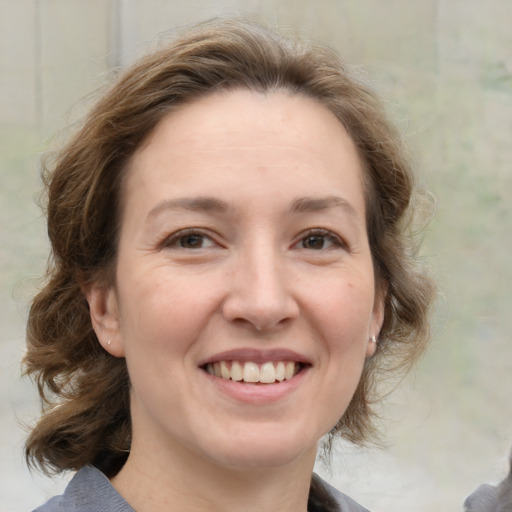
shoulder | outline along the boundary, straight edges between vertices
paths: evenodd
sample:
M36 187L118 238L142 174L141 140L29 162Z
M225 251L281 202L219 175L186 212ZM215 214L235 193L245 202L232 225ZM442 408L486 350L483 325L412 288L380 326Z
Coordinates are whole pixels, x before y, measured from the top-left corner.
M482 512L498 510L498 494L495 487L487 484L483 484L474 491L464 502L464 512Z
M99 470L91 466L86 466L77 472L66 488L64 494L51 498L48 502L34 510L33 512L107 512L111 511L122 512L135 512L132 508L112 486L106 476Z
M484 484L477 488L464 502L464 512L508 512L512 511L512 452L510 458L510 467L508 476L499 484L495 486Z
M318 475L313 474L311 485L310 495L308 505L308 512L371 512L363 507L349 497L339 491L323 480Z

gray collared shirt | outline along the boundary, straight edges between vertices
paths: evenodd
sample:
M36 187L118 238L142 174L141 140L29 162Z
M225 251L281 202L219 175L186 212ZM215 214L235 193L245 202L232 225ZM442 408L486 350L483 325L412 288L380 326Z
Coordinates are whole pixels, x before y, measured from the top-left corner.
M64 494L51 498L47 503L36 509L32 512L136 512L114 488L107 477L99 470L92 466L86 466L79 470L69 483L65 490Z
M52 498L45 504L32 512L136 512L114 488L107 477L99 470L91 466L86 466L77 472L66 488L64 494ZM350 498L341 493L314 474L312 489L315 489L315 496L310 496L308 507L316 512L369 512Z

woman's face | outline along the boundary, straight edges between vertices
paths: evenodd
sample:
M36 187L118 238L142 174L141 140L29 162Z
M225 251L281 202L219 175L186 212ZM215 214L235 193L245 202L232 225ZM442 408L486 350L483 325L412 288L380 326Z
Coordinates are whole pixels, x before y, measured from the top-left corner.
M123 185L123 207L115 288L94 290L88 295L96 331L107 351L126 358L131 382L133 444L148 453L182 455L228 467L275 466L314 456L318 439L330 430L346 410L360 378L365 358L373 354L369 337L378 333L382 320L382 301L376 298L374 275L365 224L365 203L361 164L353 143L338 120L322 105L303 96L278 93L263 94L240 90L209 95L164 118L132 160Z

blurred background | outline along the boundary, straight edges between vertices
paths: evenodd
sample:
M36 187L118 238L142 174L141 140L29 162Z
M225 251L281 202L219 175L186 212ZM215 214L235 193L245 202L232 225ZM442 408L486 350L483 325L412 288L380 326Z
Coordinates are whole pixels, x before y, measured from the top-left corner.
M163 34L172 29L221 14L247 14L289 31L296 31L335 47L349 64L360 67L365 79L386 98L389 111L404 133L427 185L437 198L437 212L425 236L424 255L439 280L440 292L434 323L434 337L429 351L418 367L387 400L383 412L382 428L388 439L387 449L360 449L340 443L333 455L331 470L319 464L318 472L371 510L383 512L421 512L462 510L462 501L479 483L500 481L507 471L507 456L512 443L512 257L512 1L508 0L347 0L144 0L0 0L0 512L27 512L64 487L67 476L52 480L28 472L23 461L23 423L30 423L37 415L39 406L33 384L19 376L27 306L40 281L48 250L43 217L36 204L41 187L39 161L42 153L59 145L90 105L96 90L106 84L113 72L157 45Z

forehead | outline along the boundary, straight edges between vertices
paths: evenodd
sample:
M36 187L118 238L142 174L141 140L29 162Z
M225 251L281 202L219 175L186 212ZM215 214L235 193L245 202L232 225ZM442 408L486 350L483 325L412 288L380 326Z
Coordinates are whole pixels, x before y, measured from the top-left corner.
M303 95L277 91L264 94L243 89L213 93L182 106L169 114L160 122L131 159L125 182L124 195L151 185L162 190L163 184L172 185L176 194L183 183L218 188L219 182L245 178L243 173L258 172L263 183L278 187L285 187L292 182L309 181L309 186L328 187L339 180L345 186L355 183L360 191L363 186L362 165L354 144L341 123L327 108L317 101Z
M177 107L159 123L136 151L136 155L144 151L159 138L168 136L171 131L176 144L183 142L200 141L206 144L220 135L234 135L242 132L242 128L251 130L256 134L261 135L279 132L281 136L288 134L291 139L298 141L302 139L309 142L313 129L319 137L331 138L333 134L339 135L340 141L350 138L342 124L330 110L318 100L300 93L291 93L285 90L270 91L262 93L243 88L222 90L207 94Z

